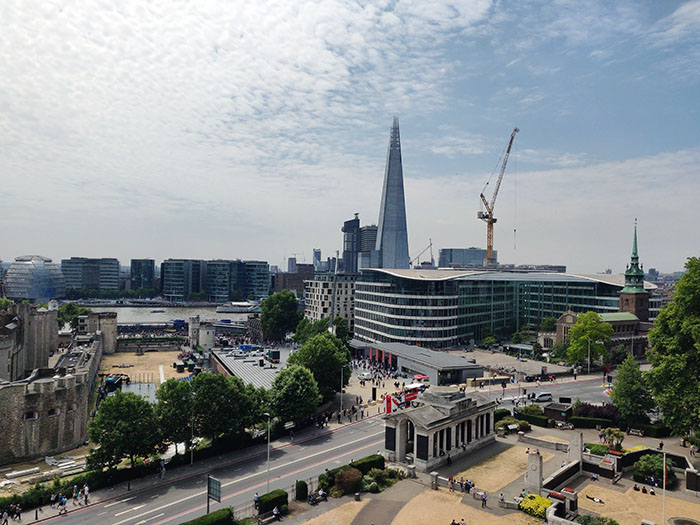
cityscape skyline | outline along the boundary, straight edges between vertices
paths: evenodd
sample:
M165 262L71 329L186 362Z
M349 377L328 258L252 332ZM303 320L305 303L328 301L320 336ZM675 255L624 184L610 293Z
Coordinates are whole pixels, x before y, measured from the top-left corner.
M572 272L625 271L628 229L638 217L642 260L663 272L679 271L700 243L700 212L694 202L700 191L698 108L700 1L547 3L507 6L486 1L436 1L429 11L409 2L364 6L338 0L318 6L303 1L281 6L265 2L236 8L205 4L145 10L134 0L111 6L12 1L2 7L6 26L0 38L0 131L0 198L4 211L0 258L7 263L22 255L45 255L56 261L73 256L131 258L261 259L282 267L291 253L302 253L310 263L314 247L331 257L343 246L339 226L357 211L364 224L375 223L380 200L388 118L401 117L405 195L411 258L432 241L435 248L485 247L486 228L475 216L481 192L514 125L520 128L496 208L495 247L503 264L563 264Z

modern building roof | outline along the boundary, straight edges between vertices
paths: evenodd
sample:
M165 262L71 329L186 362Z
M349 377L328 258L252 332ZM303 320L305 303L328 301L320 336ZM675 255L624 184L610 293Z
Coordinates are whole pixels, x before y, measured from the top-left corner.
M431 368L439 370L462 369L472 368L473 369L481 369L481 366L461 356L457 356L449 353L436 351L421 347L400 343L368 343L357 339L353 339L351 345L356 348L361 348L372 347L402 358L416 362Z
M384 273L395 277L419 280L437 281L456 280L501 280L524 281L572 281L576 282L593 281L608 284L622 288L625 286L625 275L603 274L576 274L552 272L518 272L479 270L433 269L405 269L369 268L361 272L371 271ZM655 284L644 281L644 286L648 291L658 288Z
M630 312L611 312L609 313L603 313L599 314L604 322L629 321L639 322L638 317L634 314Z

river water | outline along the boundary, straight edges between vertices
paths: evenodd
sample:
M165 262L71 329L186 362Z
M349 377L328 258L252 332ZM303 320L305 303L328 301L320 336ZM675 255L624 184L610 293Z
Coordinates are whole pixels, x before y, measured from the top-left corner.
M199 315L201 320L208 320L212 319L219 320L227 320L243 322L247 320L249 314L241 313L216 313L216 307L168 307L150 306L144 307L122 306L114 305L116 306L98 307L88 307L95 312L117 312L117 324L128 323L154 323L167 322L176 319L181 319L187 321L193 316ZM160 312L152 312L157 309Z

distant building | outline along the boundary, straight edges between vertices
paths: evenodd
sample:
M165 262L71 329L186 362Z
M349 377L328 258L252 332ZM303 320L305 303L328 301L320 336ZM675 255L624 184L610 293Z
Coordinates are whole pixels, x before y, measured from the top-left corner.
M131 279L131 290L146 289L151 289L155 288L155 261L152 259L131 259L130 273Z
M395 116L390 133L378 226L376 245L378 256L379 267L400 269L409 268L410 258L409 259L402 165L399 125L398 118Z
M207 299L209 302L222 303L230 301L235 299L238 300L245 298L245 274L246 270L245 263L239 260L211 260L207 262Z
M257 261L251 260L249 261L243 261L245 265L245 285L244 294L246 298L252 297L256 300L261 300L267 297L270 291L270 277L269 266L266 261Z
M205 290L206 278L206 262L202 260L176 259L167 259L161 263L161 272L162 294L165 300L176 302L181 302L188 301L193 294L201 292Z
M486 249L474 247L468 248L444 248L439 250L438 266L442 268L457 267L482 267L484 259L486 258ZM494 250L494 259L497 259L497 251Z
M357 213L353 219L345 221L341 231L343 232L343 253L342 258L343 264L342 268L344 273L357 273L358 256L361 249L360 221Z
M609 349L615 346L622 345L629 349L631 353L636 356L644 356L648 343L647 334L651 324L649 323L640 323L640 319L634 314L629 312L612 312L599 314L603 322L609 323L613 329L610 342L606 345ZM558 318L556 326L556 330L555 343L568 343L570 330L577 323L578 313L571 311L567 311Z
M51 258L35 255L17 257L10 266L4 278L5 297L15 300L28 300L34 302L44 302L53 298L62 298L65 294L65 288L63 275L58 264L52 262Z
M354 286L359 274L350 274L316 273L313 278L305 281L305 290L304 294L305 304L305 317L312 322L329 317L333 296L333 281L337 278L334 317L342 317L347 319L351 334L354 329Z
M360 227L360 252L358 255L358 261L357 265L358 270L362 268L378 267L378 253L375 249L376 245L378 227L375 225L368 225Z
M314 278L314 266L310 264L297 263L296 266L296 272L292 273L280 273L272 276L272 291L275 293L285 290L290 290L294 292L297 298L304 299L304 281Z
M314 248L313 251L313 262L314 270L316 271L320 271L321 262L322 254L321 249L318 249Z
M639 259L637 247L637 227L635 222L632 254L630 263L627 267L625 273L625 286L620 293L620 301L619 308L621 312L629 312L635 315L641 322L649 322L649 292L645 289L644 282L644 271L639 263Z
M61 270L64 278L66 289L105 290L119 290L120 269L119 262L116 258L94 258L72 257L68 259L61 260Z
M287 271L289 273L296 273L297 260L296 257L290 257L288 258Z

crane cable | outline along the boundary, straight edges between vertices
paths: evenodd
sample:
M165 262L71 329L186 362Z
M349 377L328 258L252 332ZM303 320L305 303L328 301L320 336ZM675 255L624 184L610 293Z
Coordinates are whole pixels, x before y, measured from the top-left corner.
M513 214L513 222L514 226L513 231L513 248L516 252L517 217L517 173L519 168L518 155L514 155L515 167L513 175L514 187L514 198L513 205L514 209Z

